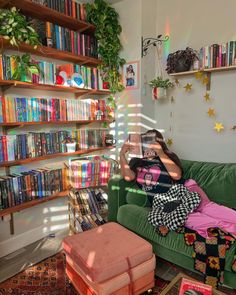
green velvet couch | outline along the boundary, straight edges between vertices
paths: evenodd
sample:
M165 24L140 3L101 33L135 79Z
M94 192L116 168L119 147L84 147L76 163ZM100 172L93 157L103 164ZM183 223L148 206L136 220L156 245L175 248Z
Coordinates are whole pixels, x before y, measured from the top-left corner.
M108 205L108 217L109 221L115 221L139 235L150 242L153 246L154 251L157 256L174 263L189 270L194 271L194 262L192 256L193 252L193 248L185 244L182 234L178 234L174 232L170 232L166 237L162 237L157 234L154 227L148 223L147 218L149 210L146 194L138 189L135 183L127 182L119 176L114 176L109 182ZM213 163L182 160L185 179L195 179L203 189L211 200L220 204L236 209L236 164L231 164ZM231 271L231 267L236 251L236 243L227 251L224 278L224 284L236 289L236 273Z

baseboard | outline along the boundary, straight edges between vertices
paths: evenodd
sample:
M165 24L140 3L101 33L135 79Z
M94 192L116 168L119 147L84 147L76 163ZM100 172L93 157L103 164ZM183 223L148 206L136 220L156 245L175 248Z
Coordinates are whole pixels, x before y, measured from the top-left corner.
M37 241L53 233L54 235L60 234L60 230L59 230L55 232L55 229L54 231L50 230L50 225L45 231L45 225L41 226L33 229L16 236L13 235L12 237L7 240L0 242L0 258L5 256L24 247ZM64 230L67 226L67 224L66 224Z

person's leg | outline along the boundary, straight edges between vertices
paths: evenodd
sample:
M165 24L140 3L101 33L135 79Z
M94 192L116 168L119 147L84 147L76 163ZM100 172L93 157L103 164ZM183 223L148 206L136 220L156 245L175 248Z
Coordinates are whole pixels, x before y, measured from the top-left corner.
M204 212L194 212L190 214L189 214L188 218L185 223L186 227L196 231L201 235L204 237L208 237L207 229L212 227L216 227L221 229L234 235L235 237L236 233L236 223L229 222L222 220L219 216L219 215L216 217L212 217L203 213Z
M202 208L201 212L213 218L215 218L225 222L236 224L236 211L225 206L223 206L213 202L211 202L207 204Z

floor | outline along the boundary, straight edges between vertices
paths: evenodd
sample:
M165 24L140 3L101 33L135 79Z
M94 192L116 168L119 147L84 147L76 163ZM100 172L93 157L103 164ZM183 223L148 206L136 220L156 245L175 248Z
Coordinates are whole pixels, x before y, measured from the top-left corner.
M57 253L61 250L61 243L64 237L68 236L68 229L61 231L57 232L55 236L53 235L40 240L33 243L0 259L0 283L7 279L22 271L28 267L33 265Z

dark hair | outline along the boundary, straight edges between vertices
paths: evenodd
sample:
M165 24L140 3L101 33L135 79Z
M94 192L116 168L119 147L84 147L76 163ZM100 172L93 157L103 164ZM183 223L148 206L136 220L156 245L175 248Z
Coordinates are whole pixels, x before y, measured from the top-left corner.
M161 146L165 154L180 168L183 174L183 169L180 160L176 154L169 150L165 142L164 141L163 135L160 132L155 129L150 129L152 130L149 130L145 133L155 133L156 135L156 139L157 141Z

